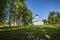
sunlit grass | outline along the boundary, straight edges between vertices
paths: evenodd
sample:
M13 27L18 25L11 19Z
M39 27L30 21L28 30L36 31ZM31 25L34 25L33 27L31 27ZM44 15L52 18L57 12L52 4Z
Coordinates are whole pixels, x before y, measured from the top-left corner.
M0 27L0 31L12 30L23 29L24 28L29 29L30 28L35 29L33 28L38 28L42 29L46 27L51 28L58 28L59 26L58 27L51 25L42 25L40 26L28 26L16 27L5 27L7 28L3 27Z

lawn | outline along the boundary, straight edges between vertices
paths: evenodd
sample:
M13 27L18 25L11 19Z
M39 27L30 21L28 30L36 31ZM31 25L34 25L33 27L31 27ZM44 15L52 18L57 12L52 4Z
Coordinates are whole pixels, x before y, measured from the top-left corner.
M0 27L0 40L60 40L60 25L44 25L42 26L27 26L15 27Z

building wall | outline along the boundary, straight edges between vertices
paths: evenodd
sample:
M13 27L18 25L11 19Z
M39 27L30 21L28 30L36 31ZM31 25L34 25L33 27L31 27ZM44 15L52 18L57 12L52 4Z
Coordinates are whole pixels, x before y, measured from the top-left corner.
M41 21L36 21L38 22L33 22L33 25L43 25L45 24Z

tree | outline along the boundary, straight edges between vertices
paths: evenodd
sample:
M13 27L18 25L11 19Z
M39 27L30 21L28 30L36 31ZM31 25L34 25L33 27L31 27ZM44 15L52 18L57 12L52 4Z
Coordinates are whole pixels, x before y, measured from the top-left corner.
M60 24L60 20L59 22L60 18L60 12L53 12L55 11L49 13L48 20L49 24Z
M24 17L25 21L24 20L25 24L25 25L29 25L29 23L32 23L32 14L31 10L27 9L25 15L24 13L25 19Z
M2 1L2 0L0 0L1 3L0 3L0 6L2 4L2 6L0 8L1 11L0 11L0 15L2 15L0 16L0 22L2 22L3 21L3 23L5 23L11 26L11 24L17 25L16 26L21 26L24 25L26 23L28 24L29 22L31 22L32 19L32 14L31 11L27 9L26 5L25 0L4 0ZM3 20L5 20L3 21ZM4 22L4 21L6 21Z
M2 0L4 1L0 0L0 23L1 25L4 24L5 20L5 16L6 16L3 10L4 10L4 6L6 5L6 0Z
M50 12L48 18L48 20L49 24L53 24L55 19L54 20L54 16L55 12L53 11L54 12Z
M56 17L55 15L56 21L57 22L55 23L60 24L60 12L56 12Z
M48 24L48 20L45 19L41 21L45 22L44 23L44 24Z

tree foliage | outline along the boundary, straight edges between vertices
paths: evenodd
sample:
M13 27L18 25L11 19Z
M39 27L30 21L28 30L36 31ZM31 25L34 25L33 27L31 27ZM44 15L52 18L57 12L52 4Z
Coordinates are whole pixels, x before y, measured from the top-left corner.
M0 23L3 21L3 23L6 23L10 25L15 23L15 25L20 26L20 25L25 25L26 23L29 24L31 22L31 19L32 19L32 12L29 9L28 10L26 6L25 0L0 0L0 14L1 16L0 16ZM1 4L3 4L1 5ZM5 20L3 21L3 20ZM5 21L5 22L4 22ZM7 21L7 22L6 22Z
M49 24L60 24L60 20L59 22L60 18L60 12L53 12L55 11L49 13L48 20Z
M41 21L45 22L44 23L44 24L48 24L48 20L45 19Z

